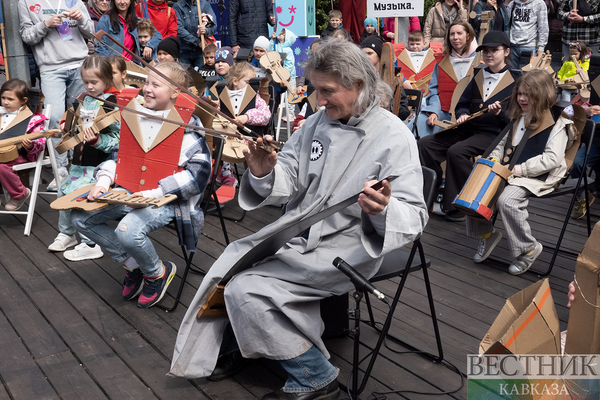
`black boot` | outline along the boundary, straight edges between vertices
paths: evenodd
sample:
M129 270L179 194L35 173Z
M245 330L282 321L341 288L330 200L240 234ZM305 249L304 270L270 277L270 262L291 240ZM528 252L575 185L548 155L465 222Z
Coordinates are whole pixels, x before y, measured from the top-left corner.
M264 395L261 400L337 400L340 396L340 389L337 380L334 380L333 382L321 389L313 392L291 393L287 393L280 390Z
M207 379L211 381L220 381L226 379L235 375L241 371L245 367L249 360L242 357L240 351L235 351L225 355L219 356L216 366L213 372Z

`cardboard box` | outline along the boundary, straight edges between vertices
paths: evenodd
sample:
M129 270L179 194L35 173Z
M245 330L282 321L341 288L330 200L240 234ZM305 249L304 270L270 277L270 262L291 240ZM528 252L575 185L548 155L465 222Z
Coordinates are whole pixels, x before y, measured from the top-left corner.
M559 322L553 299L550 290L548 277L535 283L509 298L480 344L479 354L560 354L561 348Z
M588 239L582 252L578 257L575 272L576 289L575 300L572 304L569 315L565 353L570 355L579 354L600 354L600 283L599 279L600 273L600 222L594 226L592 234Z

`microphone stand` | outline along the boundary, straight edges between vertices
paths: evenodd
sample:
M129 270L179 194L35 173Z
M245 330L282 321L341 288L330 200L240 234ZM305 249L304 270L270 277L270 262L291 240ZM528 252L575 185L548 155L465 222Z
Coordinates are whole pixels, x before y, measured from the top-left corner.
M350 329L346 329L348 335L353 338L353 350L352 373L352 387L350 391L351 396L351 400L358 400L359 390L358 380L359 368L359 358L360 336L360 304L365 292L355 284L355 292L352 294L355 301L355 310L349 309L348 314L350 319L354 319L354 328ZM364 377L368 379L368 374Z

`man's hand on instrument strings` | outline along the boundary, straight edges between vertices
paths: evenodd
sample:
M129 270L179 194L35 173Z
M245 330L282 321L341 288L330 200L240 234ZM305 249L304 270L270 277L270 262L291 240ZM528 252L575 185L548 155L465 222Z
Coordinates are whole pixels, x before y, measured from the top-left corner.
M358 204L364 212L370 215L376 215L383 211L388 204L391 196L391 184L386 180L382 181L382 186L379 190L375 190L370 187L378 182L375 180L364 183L364 188L358 199Z
M275 151L268 153L262 149L256 147L263 144L263 138L256 138L256 144L252 143L253 142L248 143L248 150L244 149L243 153L252 174L256 177L260 178L266 176L273 170L277 162L277 155ZM271 135L265 135L264 138L267 142L272 140Z
M495 102L489 105L488 110L490 113L496 116L499 115L502 109L502 106L500 102L498 101Z
M91 189L88 195L88 200L93 201L100 195L103 193L104 193L108 190L107 189L101 186L95 186L95 187Z

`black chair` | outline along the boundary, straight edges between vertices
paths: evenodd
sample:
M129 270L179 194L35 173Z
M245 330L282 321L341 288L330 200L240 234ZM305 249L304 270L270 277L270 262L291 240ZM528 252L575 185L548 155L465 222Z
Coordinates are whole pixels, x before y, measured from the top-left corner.
M225 140L215 135L212 139L215 146L213 153L213 167L211 175L211 179L205 193L206 198L203 202L202 208L205 216L207 215L207 211L211 197L215 203L215 207L220 219L226 244L229 244L229 240L217 195L216 194L216 177L218 173L218 168L223 150ZM189 272L205 275L204 271L192 267L192 262L196 246L194 246L194 251L188 252L185 246L182 245L181 248L186 265L184 270L174 303L170 308L160 304L155 305L167 312L171 312L175 310L179 304L184 286ZM181 243L179 232L173 222L172 228L178 233L178 238Z
M530 269L530 271L541 276L549 276L552 270L559 251L565 253L577 256L576 253L559 249L572 213L577 196L583 179L586 198L587 222L588 237L591 233L591 222L589 210L588 185L586 170L591 144L594 139L596 125L594 121L588 119L581 136L581 143L586 145L586 150L582 170L575 187L563 188L558 189L542 197L543 198L552 198L565 195L572 194L571 202L567 211L562 228L555 246L546 246L546 249L553 249L553 255L547 270L545 273L536 272Z
M213 167L209 184L205 193L206 198L203 203L203 211L205 215L211 214L212 211L216 211L219 217L225 240L227 246L230 243L225 224L225 219L222 214L222 209L216 192L217 190L217 178L223 150L225 143L225 139L215 135L212 138L212 142L214 146L213 155ZM215 209L209 211L210 200L214 201Z
M385 256L379 271L369 281L373 283L393 278L400 277L401 279L382 328L379 328L374 316L368 294L364 293L369 315L369 324L380 333L378 341L373 350L369 364L365 371L362 383L358 393L362 392L370 375L380 349L387 338L413 351L417 351L423 356L436 362L440 362L444 359L441 340L430 282L427 269L431 264L430 260L426 259L420 238L416 238L409 253L401 249L395 250ZM389 333L394 314L409 273L419 271L423 272L424 279L438 352L437 356L420 350ZM436 179L436 172L426 167L422 167L424 183L423 192L428 210L432 205ZM419 250L419 259L414 261L415 253Z
M421 108L422 102L422 98L423 94L421 90L415 89L403 89L407 97L408 102L408 106L410 110L414 110L415 114L413 122L413 127L412 131L418 141L419 137L417 126L417 120L419 116Z

